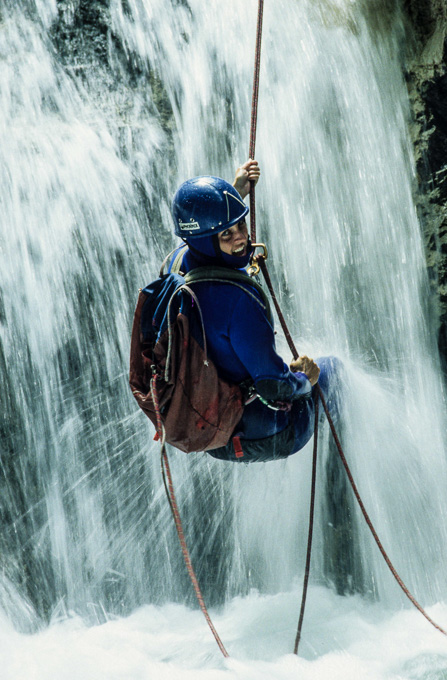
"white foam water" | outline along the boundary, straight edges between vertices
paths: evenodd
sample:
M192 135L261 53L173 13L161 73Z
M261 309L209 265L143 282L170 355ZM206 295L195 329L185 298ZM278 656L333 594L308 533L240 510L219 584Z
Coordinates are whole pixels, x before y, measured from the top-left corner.
M445 639L412 609L392 577L335 465L326 430L322 435L310 590L299 659L292 654L306 546L311 447L286 461L250 466L226 465L203 454L185 457L172 451L175 484L193 556L217 628L232 657L224 662L200 612L190 608L192 599L160 479L158 453L150 425L136 409L126 383L131 318L138 288L156 277L161 260L174 244L168 204L177 184L195 174L216 174L230 179L247 154L256 12L256 3L181 1L111 0L109 24L136 73L123 84L123 53L110 39L108 69L90 69L86 53L63 65L56 59L48 32L56 16L56 5L24 1L5 10L0 29L0 119L1 289L0 326L3 408L1 423L2 586L0 590L2 678L12 678L197 678L400 678L436 680L447 676ZM398 12L353 1L297 2L278 0L265 6L257 152L263 173L257 191L259 235L270 247L270 269L299 351L310 355L335 354L345 362L343 446L363 499L386 550L407 585L439 624L446 626L445 400L430 312L422 240L412 196L415 174L408 128L410 113L402 72L403 26ZM342 508L350 530L340 538L334 518ZM77 8L66 2L60 9L68 26ZM281 333L277 344L288 357Z
M176 604L162 606L144 605L129 616L88 628L78 617L53 622L50 627L30 637L16 633L5 619L1 622L2 673L4 680L72 680L81 676L87 680L112 680L187 679L191 678L253 680L287 680L298 677L308 680L327 678L354 680L441 680L447 673L446 639L429 625L416 610L393 612L378 604L372 605L359 596L339 597L326 588L310 587L309 606L298 656L292 653L296 628L299 589L268 596L255 593L229 602L223 611L210 612L230 656L227 660L222 656L201 613ZM429 614L441 621L447 621L446 605L429 607Z

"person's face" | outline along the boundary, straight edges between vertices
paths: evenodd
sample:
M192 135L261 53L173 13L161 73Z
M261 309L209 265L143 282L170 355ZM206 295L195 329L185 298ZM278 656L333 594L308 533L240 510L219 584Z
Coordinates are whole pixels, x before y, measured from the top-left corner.
M242 257L246 255L247 251L248 237L248 232L245 218L238 223L218 234L219 245L222 252L230 255Z

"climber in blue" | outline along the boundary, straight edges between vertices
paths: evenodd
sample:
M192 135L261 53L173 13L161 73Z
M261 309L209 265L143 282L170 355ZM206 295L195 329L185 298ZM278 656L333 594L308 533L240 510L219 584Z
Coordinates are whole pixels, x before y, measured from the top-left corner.
M313 434L314 406L313 393L315 385L319 383L335 416L337 401L335 372L340 370L338 359L327 357L316 360L303 355L288 366L276 352L273 322L260 295L249 283L237 285L225 281L222 275L222 280L210 282L197 282L193 284L202 311L209 354L221 377L247 389L247 401L242 418L227 446L207 452L216 458L243 462L264 461L287 457L303 448ZM185 242L173 253L168 271L173 271L174 262L178 272L185 274L198 267L216 267L237 270L249 278L245 269L253 252L245 219L249 209L243 200L260 176L259 164L254 160L249 160L238 169L233 186L221 178L210 176L197 177L182 183L171 204L176 233Z

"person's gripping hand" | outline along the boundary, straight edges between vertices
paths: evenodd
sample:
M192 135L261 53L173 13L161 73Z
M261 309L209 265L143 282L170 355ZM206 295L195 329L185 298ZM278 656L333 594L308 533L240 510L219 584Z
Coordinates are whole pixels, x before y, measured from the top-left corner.
M320 369L313 359L303 355L296 360L292 361L290 365L290 370L293 372L300 372L305 373L313 387L318 381Z
M249 194L251 187L251 182L257 183L260 176L260 170L258 162L255 160L250 159L237 169L235 179L233 183L234 188L236 189L243 199Z

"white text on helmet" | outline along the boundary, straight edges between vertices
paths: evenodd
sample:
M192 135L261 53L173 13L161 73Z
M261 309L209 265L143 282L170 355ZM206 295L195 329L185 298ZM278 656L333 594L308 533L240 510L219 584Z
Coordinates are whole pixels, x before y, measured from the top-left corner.
M197 221L187 222L183 222L179 221L179 226L180 230L185 231L191 231L200 229L200 225Z

